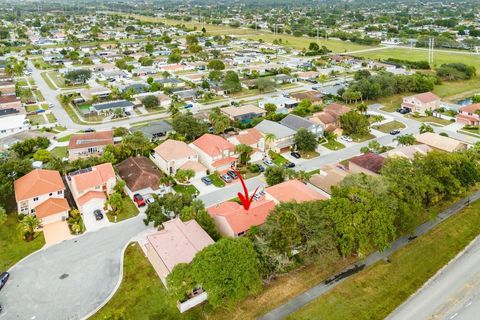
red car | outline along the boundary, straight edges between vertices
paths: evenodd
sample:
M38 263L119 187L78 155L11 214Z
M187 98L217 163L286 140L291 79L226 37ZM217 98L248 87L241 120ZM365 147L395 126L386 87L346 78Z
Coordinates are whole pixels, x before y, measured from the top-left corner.
M133 199L134 202L136 203L138 207L142 207L146 205L146 203L144 199L141 195L137 193L138 194L134 194Z

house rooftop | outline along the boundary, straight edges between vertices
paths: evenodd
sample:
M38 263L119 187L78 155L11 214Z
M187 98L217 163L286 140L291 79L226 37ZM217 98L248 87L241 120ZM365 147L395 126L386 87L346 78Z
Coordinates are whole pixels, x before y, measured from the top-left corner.
M163 223L164 229L148 236L149 243L164 263L170 273L176 265L180 263L187 263L191 262L195 255L204 248L214 243L214 242L210 237L198 224L194 219L186 222L183 222L178 218L171 220Z
M363 168L375 173L379 174L381 169L382 168L385 161L385 158L375 153L371 152L367 152L367 153L354 157L349 160L349 162L353 163Z
M452 152L461 149L466 149L468 146L468 144L464 142L448 137L441 136L441 135L429 132L424 132L426 133L419 134L415 136L416 140L420 143L422 143L436 149L441 150L448 152Z
M296 131L293 130L279 123L268 120L264 120L255 126L255 128L264 134L271 133L275 134L276 139L280 139L288 137L295 135Z
M265 192L279 202L287 202L291 201L302 202L320 200L327 199L323 195L316 191L312 188L303 183L298 180L289 180L284 182L283 182L265 189Z
M38 218L42 218L63 212L70 210L70 206L65 198L49 198L49 199L43 202L39 205L37 206L35 210L35 214Z
M181 159L185 158L194 157L197 155L195 151L184 142L176 140L168 139L156 147L154 151L161 156L164 160L168 161Z
M76 186L78 190L87 190L87 189L102 185L112 178L115 179L115 173L113 167L111 163L106 163L98 165L79 171L75 172L69 174L72 184Z
M14 181L15 197L17 202L29 199L37 196L56 192L60 190L64 190L65 186L59 172L54 170L35 169L27 174Z
M417 99L423 103L427 103L439 100L440 98L431 92L425 92L423 93L422 93L412 96L412 98L416 98Z
M299 116L293 114L289 114L284 118L280 121L281 124L289 128L297 131L301 128L309 129L312 126L316 125L315 123Z
M128 188L133 192L148 188L156 191L159 187L160 176L162 175L160 171L150 159L146 157L130 157L115 166L121 179L124 180Z
M223 153L225 149L226 150L233 152L235 148L234 145L222 137L208 133L203 135L199 138L195 140L192 144L210 156L216 156Z
M73 149L86 148L96 146L103 146L115 143L113 142L113 131L101 131L99 132L86 133L74 134L70 139L68 149Z
M231 117L235 117L244 115L253 114L265 114L266 112L265 110L259 107L252 105L243 105L245 106L235 107L230 107L222 108L221 111Z

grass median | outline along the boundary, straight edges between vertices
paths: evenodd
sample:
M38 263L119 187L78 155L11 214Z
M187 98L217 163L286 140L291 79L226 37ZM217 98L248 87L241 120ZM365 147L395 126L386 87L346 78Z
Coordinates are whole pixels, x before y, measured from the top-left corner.
M480 233L480 200L443 222L425 235L413 241L390 257L390 263L382 261L377 263L340 284L324 296L312 302L289 317L291 319L383 319L415 292L440 269L452 259Z

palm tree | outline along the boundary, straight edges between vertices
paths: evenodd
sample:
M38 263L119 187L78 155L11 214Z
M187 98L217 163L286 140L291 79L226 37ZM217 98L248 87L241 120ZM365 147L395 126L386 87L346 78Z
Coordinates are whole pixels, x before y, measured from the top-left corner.
M434 132L433 128L429 125L425 123L422 123L422 124L419 129L419 132L422 134L428 132L432 132L432 133Z
M239 154L240 163L243 165L247 165L247 163L249 159L249 155L253 150L254 149L250 146L244 144L240 144L235 146L235 152Z
M357 111L359 111L361 113L366 114L367 110L368 110L368 106L366 104L362 103L360 104L356 107Z
M265 144L265 149L270 149L272 142L273 144L276 140L276 135L273 133L267 133L264 138Z
M40 223L36 216L32 215L26 215L20 222L19 226L21 231L22 231L24 240L28 241L32 241L34 238L35 233L36 229L40 226Z
M399 145L405 146L412 145L414 144L416 140L414 136L411 134L404 134L406 135L401 135L396 137L393 141L397 141Z

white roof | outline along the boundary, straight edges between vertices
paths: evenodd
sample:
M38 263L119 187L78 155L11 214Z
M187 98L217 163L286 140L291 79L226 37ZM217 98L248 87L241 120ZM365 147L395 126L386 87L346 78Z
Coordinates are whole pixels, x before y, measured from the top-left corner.
M13 115L4 117L0 117L0 130L9 130L22 127L26 125L26 115L22 114L16 114L18 115Z

